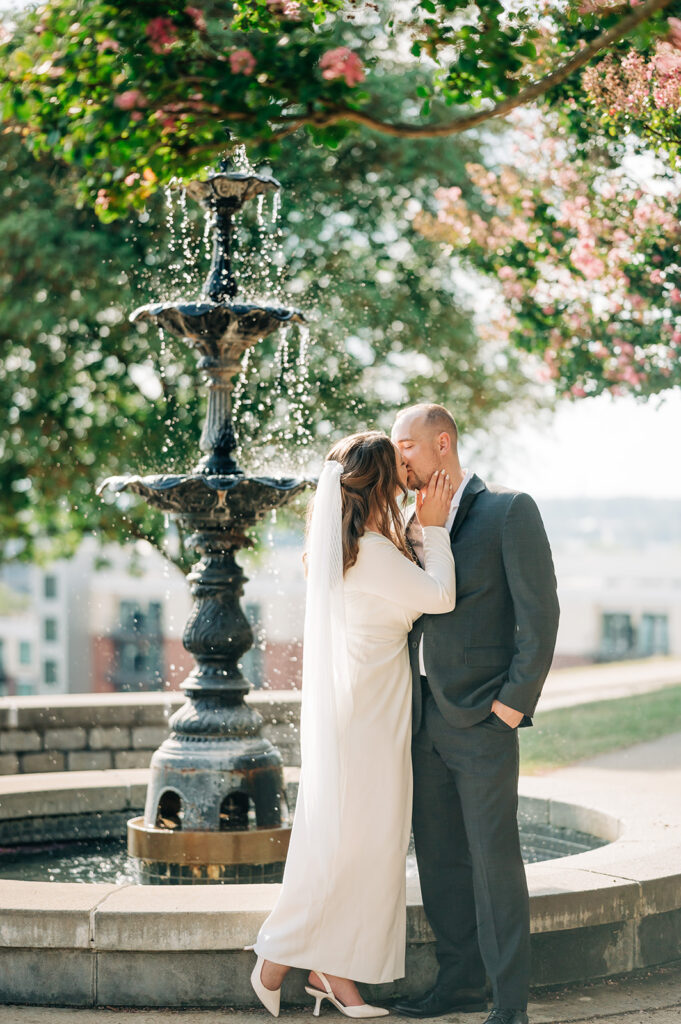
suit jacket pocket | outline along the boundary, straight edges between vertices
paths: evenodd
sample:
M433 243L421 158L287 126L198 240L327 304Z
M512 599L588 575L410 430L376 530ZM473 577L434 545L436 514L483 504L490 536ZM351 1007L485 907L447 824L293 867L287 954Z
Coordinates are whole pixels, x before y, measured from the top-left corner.
M513 648L504 646L471 646L464 649L464 663L469 666L493 667L500 666L508 666L513 656Z

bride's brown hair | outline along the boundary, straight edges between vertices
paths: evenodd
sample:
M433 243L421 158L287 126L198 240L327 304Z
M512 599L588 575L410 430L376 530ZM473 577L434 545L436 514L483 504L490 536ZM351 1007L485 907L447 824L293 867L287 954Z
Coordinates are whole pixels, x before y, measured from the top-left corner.
M343 466L341 478L343 563L344 573L357 561L360 538L364 535L367 521L373 515L379 532L391 540L406 557L413 558L406 544L404 525L396 495L399 490L406 496L408 492L398 478L395 447L387 436L376 430L352 435L337 442L328 453L326 461L335 460Z

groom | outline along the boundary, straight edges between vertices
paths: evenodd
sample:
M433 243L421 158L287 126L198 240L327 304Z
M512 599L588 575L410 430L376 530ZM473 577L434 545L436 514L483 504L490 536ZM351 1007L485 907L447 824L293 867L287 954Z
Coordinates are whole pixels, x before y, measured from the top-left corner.
M406 464L410 489L423 488L437 469L445 469L456 487L447 524L456 565L457 594L454 612L420 617L409 637L414 684L413 709L414 836L424 909L435 936L439 970L435 986L420 997L399 1001L393 1009L402 1015L419 1018L486 1009L485 977L491 981L494 1006L485 1024L527 1024L530 930L528 893L517 828L518 726L529 726L552 659L559 613L551 553L538 508L528 495L486 484L458 461L456 422L443 406L422 404L400 411L391 434ZM424 548L419 524L412 518L407 534L419 561Z

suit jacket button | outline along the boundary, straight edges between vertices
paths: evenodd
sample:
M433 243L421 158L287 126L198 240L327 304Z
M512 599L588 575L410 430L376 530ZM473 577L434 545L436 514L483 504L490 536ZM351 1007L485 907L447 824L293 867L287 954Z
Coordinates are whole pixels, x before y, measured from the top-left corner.
M418 642L416 641L412 641L411 644L412 648L417 648L418 644Z

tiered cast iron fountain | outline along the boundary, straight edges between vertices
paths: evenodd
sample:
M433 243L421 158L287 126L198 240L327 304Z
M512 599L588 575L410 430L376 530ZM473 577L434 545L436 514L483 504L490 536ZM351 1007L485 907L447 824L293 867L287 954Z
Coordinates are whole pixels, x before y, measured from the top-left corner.
M208 385L207 413L200 441L202 456L192 472L176 475L110 477L99 487L138 494L155 507L176 517L190 536L188 544L200 556L188 578L195 601L182 641L198 663L182 685L189 700L170 718L171 735L153 755L144 816L128 823L128 850L138 861L143 882L280 881L288 845L289 829L281 755L261 734L262 717L243 700L250 687L237 664L253 642L252 632L239 603L245 578L234 555L249 543L245 531L268 511L285 505L308 484L306 480L246 476L233 459L235 440L231 412L231 391L245 351L280 325L305 321L296 309L234 303L237 286L231 271L230 246L234 215L252 198L280 188L272 177L232 172L226 159L217 174L185 184L186 192L208 210L214 224L213 258L201 301L143 305L130 316L132 321L149 320L197 348Z

